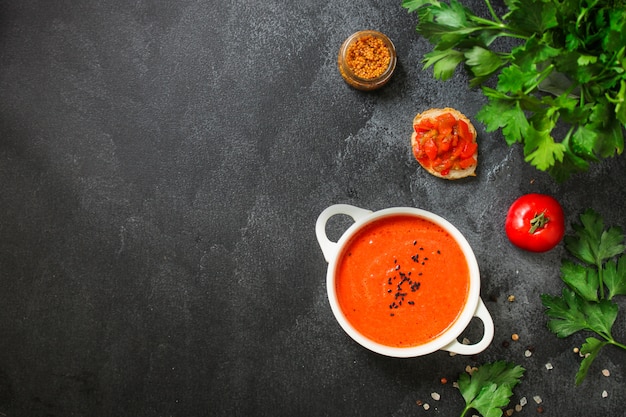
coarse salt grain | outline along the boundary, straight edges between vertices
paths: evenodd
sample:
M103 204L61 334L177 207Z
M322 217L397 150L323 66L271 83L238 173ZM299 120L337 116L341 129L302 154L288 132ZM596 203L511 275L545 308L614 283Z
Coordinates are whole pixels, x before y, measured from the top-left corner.
M424 410L428 410L430 407L431 406L427 403L424 403L423 406Z
M435 392L434 392L432 393L431 394L431 398L435 400L435 401L439 401L441 397L439 393Z
M530 350L526 350L524 354L526 358L527 357L529 357L533 354L532 353Z
M469 339L467 338L463 338L462 343L462 344L467 345L469 345L471 343Z
M537 404L541 404L542 402L542 400L540 396L534 396L533 399Z
M526 405L527 405L527 399L526 397L522 397L519 402L519 403L522 407Z
M608 397L608 393L605 389L602 393L602 398L606 398Z
M603 369L602 371L602 375L606 377L609 377L610 375L610 371L607 369Z
M553 365L551 363L547 363L546 362L545 367L547 370L551 370L553 369Z

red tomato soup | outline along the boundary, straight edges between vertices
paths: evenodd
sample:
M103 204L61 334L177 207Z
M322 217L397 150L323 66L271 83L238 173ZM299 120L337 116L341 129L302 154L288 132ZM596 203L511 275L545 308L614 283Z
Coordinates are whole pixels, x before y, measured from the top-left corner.
M469 268L465 257L459 245L453 237L441 227L427 220L415 216L399 215L379 219L364 227L348 242L338 260L336 272L336 291L340 308L353 327L366 337L383 345L394 347L408 347L422 345L439 336L455 323L467 301L469 290Z

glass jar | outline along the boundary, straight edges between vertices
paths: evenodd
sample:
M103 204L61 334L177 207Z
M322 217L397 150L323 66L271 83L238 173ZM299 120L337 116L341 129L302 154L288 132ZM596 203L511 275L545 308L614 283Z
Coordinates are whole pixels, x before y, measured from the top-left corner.
M386 84L391 77L396 67L397 57L394 45L388 37L379 31L369 30L363 30L353 34L344 41L339 51L338 62L339 71L346 82L356 89L367 91L379 88Z

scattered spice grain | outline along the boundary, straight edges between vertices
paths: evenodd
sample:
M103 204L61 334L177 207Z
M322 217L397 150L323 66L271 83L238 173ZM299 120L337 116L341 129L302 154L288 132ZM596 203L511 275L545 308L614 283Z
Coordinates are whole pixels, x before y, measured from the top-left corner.
M518 341L519 339L519 335L517 333L513 333L515 334L512 334L511 339L514 341Z
M602 371L602 375L606 377L609 377L610 375L610 371L607 369L603 369Z

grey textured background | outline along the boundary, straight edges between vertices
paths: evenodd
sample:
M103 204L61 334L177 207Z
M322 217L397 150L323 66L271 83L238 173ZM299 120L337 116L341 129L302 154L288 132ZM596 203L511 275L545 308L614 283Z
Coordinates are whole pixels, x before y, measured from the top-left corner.
M525 164L519 147L508 148L500 133L487 133L479 122L480 160L477 178L448 183L426 174L414 161L409 146L412 116L430 107L453 106L473 119L485 100L480 90L469 90L463 70L446 83L434 80L430 71L422 71L421 59L431 46L414 32L417 17L400 8L400 0L294 2L285 0L212 2L204 0L70 1L3 0L0 9L0 416L458 416L464 401L451 383L441 386L440 377L454 381L466 367L498 359L514 361L528 370L512 401L525 396L530 402L518 416L536 416L535 394L542 397L546 416L624 416L626 352L605 347L581 388L572 384L580 359L571 349L583 342L583 334L561 341L547 331L539 294L560 292L559 265L565 254L562 245L545 254L528 254L509 245L502 228L507 207L520 195L531 191L552 194L561 201L570 224L585 208L595 208L609 224L625 226L626 177L624 156L607 161L561 185ZM421 207L444 217L461 229L474 249L482 272L482 296L496 323L495 343L475 357L450 356L442 351L416 359L392 359L370 353L351 341L334 321L325 295L326 264L313 233L316 218L324 208L339 202L374 210L397 206ZM369 94L353 90L342 81L335 64L339 45L350 33L367 28L382 30L397 44L398 70L386 88ZM613 336L626 341L624 300ZM346 225L340 221L329 225L329 235L339 238ZM487 17L483 1L463 2ZM416 404L419 399L432 404L428 412ZM513 332L522 339L504 347ZM433 390L441 394L440 402L429 398ZM532 357L523 356L528 346L535 348Z

